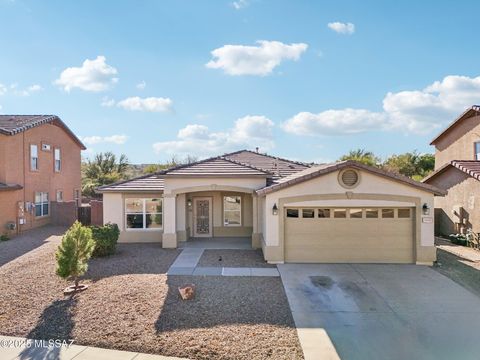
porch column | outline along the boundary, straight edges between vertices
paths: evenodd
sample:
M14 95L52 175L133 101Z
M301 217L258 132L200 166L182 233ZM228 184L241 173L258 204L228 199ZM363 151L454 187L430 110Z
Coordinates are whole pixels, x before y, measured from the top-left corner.
M186 194L182 193L177 195L176 204L176 212L177 216L176 220L177 240L179 242L187 240L186 223Z
M164 194L164 202L163 206L164 220L164 230L162 244L162 248L177 248L176 219L176 194Z
M253 210L252 208L253 219L252 223L253 223L252 243L252 247L256 249L261 247L261 239L259 227L260 227L259 220L258 202L258 198L256 194L252 194L252 204Z

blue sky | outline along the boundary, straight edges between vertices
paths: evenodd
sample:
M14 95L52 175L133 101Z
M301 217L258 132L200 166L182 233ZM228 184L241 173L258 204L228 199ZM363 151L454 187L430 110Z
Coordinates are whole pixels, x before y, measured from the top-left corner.
M88 146L85 156L107 150L126 154L133 163L150 163L188 154L204 157L245 148L253 149L257 146L268 153L305 161L331 161L354 148L364 148L383 156L417 149L421 152L434 151L428 144L432 137L469 106L480 102L478 20L479 2L470 1L283 1L263 0L209 1L49 1L0 0L0 112L4 114L58 114Z

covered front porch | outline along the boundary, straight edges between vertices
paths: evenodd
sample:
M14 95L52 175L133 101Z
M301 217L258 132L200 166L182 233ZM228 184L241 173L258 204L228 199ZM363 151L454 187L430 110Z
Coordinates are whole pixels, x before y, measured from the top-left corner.
M232 186L212 185L177 189L164 193L164 231L162 244L164 248L173 248L177 247L186 248L191 247L217 249L243 249L260 248L258 225L257 196L252 189Z

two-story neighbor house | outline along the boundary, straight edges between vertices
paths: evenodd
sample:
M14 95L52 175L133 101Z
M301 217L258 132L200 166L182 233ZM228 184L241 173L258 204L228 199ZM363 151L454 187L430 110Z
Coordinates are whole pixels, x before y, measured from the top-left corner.
M435 203L436 233L440 235L447 235L451 233L464 233L471 228L474 232L480 232L480 106L472 106L463 113L444 130L432 140L431 145L435 145L435 171L422 181L428 184L432 184L449 192L445 197L435 197Z
M265 259L271 263L292 262L399 263L431 264L436 258L433 217L429 212L433 205L434 194L442 196L445 192L431 185L420 183L405 177L352 161L320 165L306 164L247 150L243 150L164 170L157 173L101 187L97 190L103 194L103 209L104 221L118 224L120 231L120 242L157 242L170 249L206 238L214 242L228 241L228 238L242 238L254 248L261 248Z
M0 234L4 233L13 234L20 231L37 227L52 222L52 202L80 201L81 193L81 150L87 149L57 115L0 115Z

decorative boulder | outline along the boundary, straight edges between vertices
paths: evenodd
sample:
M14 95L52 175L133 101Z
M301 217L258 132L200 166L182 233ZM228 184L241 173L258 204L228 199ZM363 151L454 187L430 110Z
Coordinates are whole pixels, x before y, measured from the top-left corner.
M178 288L180 295L183 300L190 300L194 298L195 296L195 285L193 284L189 284Z

